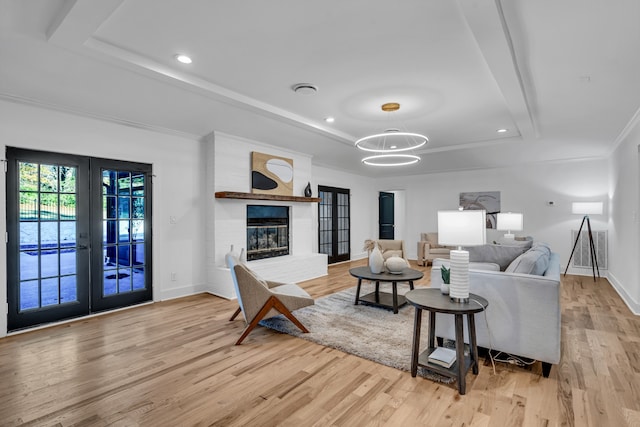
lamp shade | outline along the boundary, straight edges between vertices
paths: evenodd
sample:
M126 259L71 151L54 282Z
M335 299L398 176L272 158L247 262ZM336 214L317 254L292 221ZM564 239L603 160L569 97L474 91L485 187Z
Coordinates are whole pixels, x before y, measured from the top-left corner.
M523 213L513 213L510 212L506 213L497 213L497 230L517 231L521 231L523 228Z
M486 244L486 212L483 210L456 210L454 211L438 211L438 240L440 245L463 246L474 246Z
M590 215L588 214L599 215L603 214L603 202L572 202L572 213L575 214Z

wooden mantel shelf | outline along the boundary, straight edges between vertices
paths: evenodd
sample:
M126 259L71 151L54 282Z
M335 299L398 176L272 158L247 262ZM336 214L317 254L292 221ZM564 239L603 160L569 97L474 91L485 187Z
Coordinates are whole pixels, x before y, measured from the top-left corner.
M215 192L215 198L240 199L263 200L281 201L296 202L319 202L322 200L320 198L312 197L290 196L278 195L264 194L260 194L237 192L222 191L222 192Z

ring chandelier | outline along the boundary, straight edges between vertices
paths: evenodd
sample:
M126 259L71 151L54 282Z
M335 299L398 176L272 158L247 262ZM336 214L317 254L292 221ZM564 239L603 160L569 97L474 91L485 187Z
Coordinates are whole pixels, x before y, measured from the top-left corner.
M401 131L398 129L389 129L384 132L366 136L357 140L354 145L359 149L375 154L362 159L363 163L373 166L403 166L416 163L421 160L420 156L412 154L397 154L420 148L429 142L428 138L421 134L410 132ZM382 111L392 113L400 109L400 103L386 103L381 106Z
M410 154L380 154L378 155L374 155L363 158L362 161L364 164L372 166L380 166L384 167L393 166L402 166L414 164L420 161L421 159L419 156Z

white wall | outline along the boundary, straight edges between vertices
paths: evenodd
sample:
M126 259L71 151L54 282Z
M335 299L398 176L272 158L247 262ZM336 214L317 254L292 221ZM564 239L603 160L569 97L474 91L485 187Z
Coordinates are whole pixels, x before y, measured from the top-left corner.
M153 297L155 301L201 292L206 289L204 243L202 229L204 225L204 204L202 200L203 170L201 163L201 143L191 139L112 123L31 106L0 101L0 143L3 150L7 146L149 163L153 165ZM2 198L0 232L6 232L6 191L4 174L0 174L0 191ZM0 245L0 281L6 284L6 245ZM0 336L6 335L6 304L0 304ZM3 284L0 288L0 301L6 301L6 288ZM170 215L176 218L176 224L169 224ZM171 281L171 272L175 273L176 281Z
M536 240L548 242L554 251L560 254L561 262L566 263L572 248L571 229L578 229L582 218L571 214L571 202L593 200L606 201L608 190L607 160L590 160L527 165L510 168L424 175L398 178L379 179L376 186L382 188L405 189L406 213L405 241L409 259L417 259L417 243L421 232L435 231L437 227L437 210L456 209L459 203L459 193L464 192L487 191L501 191L501 211L523 212L524 216L524 230L516 235L532 235ZM606 229L608 224L606 209L604 215L591 218L593 230ZM490 241L505 233L489 229L486 237ZM570 270L575 273L591 274L591 272ZM553 207L547 204L553 200Z
M609 278L611 282L633 312L640 315L640 256L639 243L640 239L639 222L639 187L640 179L639 175L640 117L636 116L636 120L632 124L629 131L612 154L610 161L610 198L609 202L610 210L610 251Z
M377 191L373 179L328 168L314 165L312 169L312 189L316 197L318 185L350 189L350 199L351 233L350 237L351 253L351 259L358 259L363 258L367 255L363 248L365 240L377 237L378 233L377 227L378 207ZM314 236L314 247L318 247L317 231ZM315 220L317 225L317 210Z

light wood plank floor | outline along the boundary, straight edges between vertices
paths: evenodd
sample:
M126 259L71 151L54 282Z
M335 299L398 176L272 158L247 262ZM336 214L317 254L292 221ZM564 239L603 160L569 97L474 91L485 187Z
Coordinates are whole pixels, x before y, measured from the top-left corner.
M495 374L488 362L481 366L479 376L467 376L467 395L459 396L455 385L443 385L328 348L259 327L239 346L232 345L243 330L243 320L228 321L237 303L204 294L144 306L0 339L0 426L30 425L39 426L181 426L202 425L225 426L402 426L613 426L640 425L640 318L633 316L605 279L595 282L589 277L567 276L562 283L562 360L547 379L541 377L539 363L528 369L497 363ZM360 262L331 266L329 276L301 284L316 298L356 285L346 270ZM428 278L430 268L422 268Z

